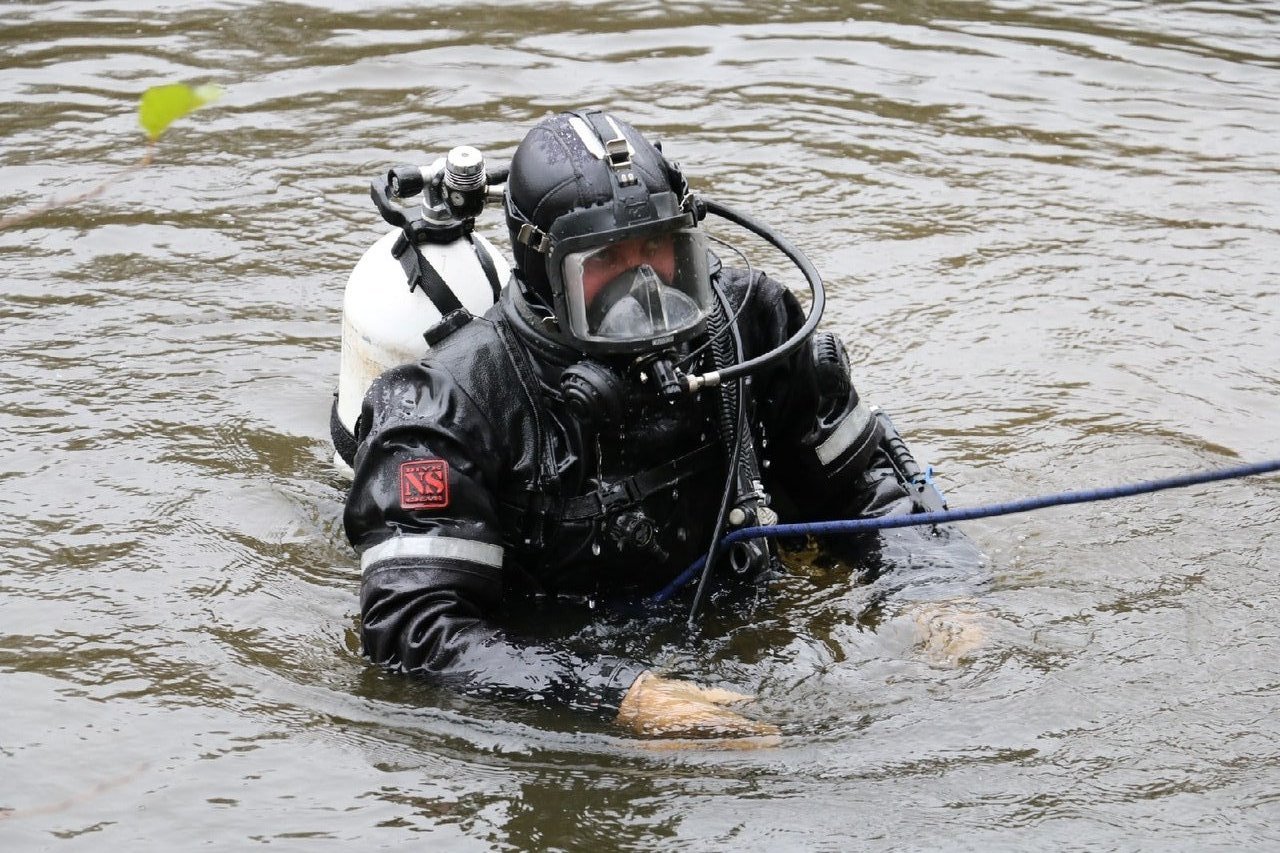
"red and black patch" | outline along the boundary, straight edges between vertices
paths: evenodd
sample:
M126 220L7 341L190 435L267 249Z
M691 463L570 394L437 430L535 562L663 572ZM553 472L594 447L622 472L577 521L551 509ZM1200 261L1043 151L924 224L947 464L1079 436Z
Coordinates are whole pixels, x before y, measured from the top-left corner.
M437 509L446 507L449 503L448 468L447 462L442 459L434 458L401 463L400 469L400 495L401 507L405 509Z

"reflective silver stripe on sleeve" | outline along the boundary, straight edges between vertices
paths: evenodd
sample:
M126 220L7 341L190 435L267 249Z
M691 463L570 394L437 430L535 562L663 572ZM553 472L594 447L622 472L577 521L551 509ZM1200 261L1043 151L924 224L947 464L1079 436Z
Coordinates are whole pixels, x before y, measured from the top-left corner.
M861 401L852 411L848 413L832 434L816 448L817 457L824 466L828 465L842 454L863 432L873 415L865 403Z
M366 572L377 563L398 558L440 558L460 560L498 568L502 566L504 554L503 547L481 542L439 536L417 535L403 535L393 537L364 551L361 557L362 572Z

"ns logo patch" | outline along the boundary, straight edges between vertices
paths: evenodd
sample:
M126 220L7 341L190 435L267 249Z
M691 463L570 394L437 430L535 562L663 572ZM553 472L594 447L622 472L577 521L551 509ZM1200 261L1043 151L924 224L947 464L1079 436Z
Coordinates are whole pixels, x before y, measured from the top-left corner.
M449 502L448 465L445 460L432 458L401 463L400 469L400 506L405 509L434 509L446 507Z

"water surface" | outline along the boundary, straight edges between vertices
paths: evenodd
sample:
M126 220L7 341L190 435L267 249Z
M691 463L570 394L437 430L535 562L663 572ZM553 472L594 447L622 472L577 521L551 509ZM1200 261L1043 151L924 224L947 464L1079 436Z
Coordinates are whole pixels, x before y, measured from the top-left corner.
M609 619L595 629L601 643L632 644L679 674L759 692L761 713L783 726L783 746L762 752L658 751L558 713L467 701L367 667L356 645L358 567L341 534L342 485L328 467L327 416L337 363L341 292L354 259L384 230L366 196L367 180L396 162L425 162L464 142L502 159L545 112L606 103L664 142L700 190L776 224L808 252L829 282L828 323L850 344L862 393L890 410L958 505L1159 476L1279 455L1280 13L1267 2L1128 3L926 2L782 4L620 2L616 3L100 2L10 3L0 8L0 203L11 214L77 195L143 156L134 105L146 86L179 80L223 85L224 101L173 126L150 168L125 174L96 199L45 210L0 232L3 425L0 555L0 807L4 849L244 848L259 842L316 850L326 840L379 848L423 839L450 849L982 849L1263 849L1280 842L1280 591L1280 484L1274 477L966 525L990 559L991 583L970 593L989 620L989 643L957 666L919 645L910 592L866 615L869 593L828 568L798 567L749 626L722 614L692 643L664 630L635 641ZM480 228L505 245L501 217L489 213Z

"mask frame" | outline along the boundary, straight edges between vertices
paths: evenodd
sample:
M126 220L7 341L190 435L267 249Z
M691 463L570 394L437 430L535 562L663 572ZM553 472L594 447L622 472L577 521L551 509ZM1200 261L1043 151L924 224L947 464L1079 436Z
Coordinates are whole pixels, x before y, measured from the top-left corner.
M674 192L645 194L643 199L616 198L613 203L576 210L557 219L546 234L548 248L544 260L555 315L563 338L584 353L592 355L625 355L638 356L653 353L701 334L713 300L704 244L696 257L692 250L701 243L702 233L693 214L683 209ZM699 235L686 243L686 255L676 260L688 268L688 278L681 290L697 304L699 311L697 320L680 328L628 339L610 338L591 334L585 316L585 301L577 295L570 297L569 291L574 285L566 281L565 262L570 256L627 240L677 232Z
M654 226L625 229L594 236L587 245L567 246L552 262L558 262L558 287L564 303L565 330L577 341L610 351L625 351L637 343L647 347L662 346L683 338L686 332L704 323L714 298L711 288L705 236L700 229L683 227L672 230L667 222ZM651 241L659 241L656 251L650 254Z

